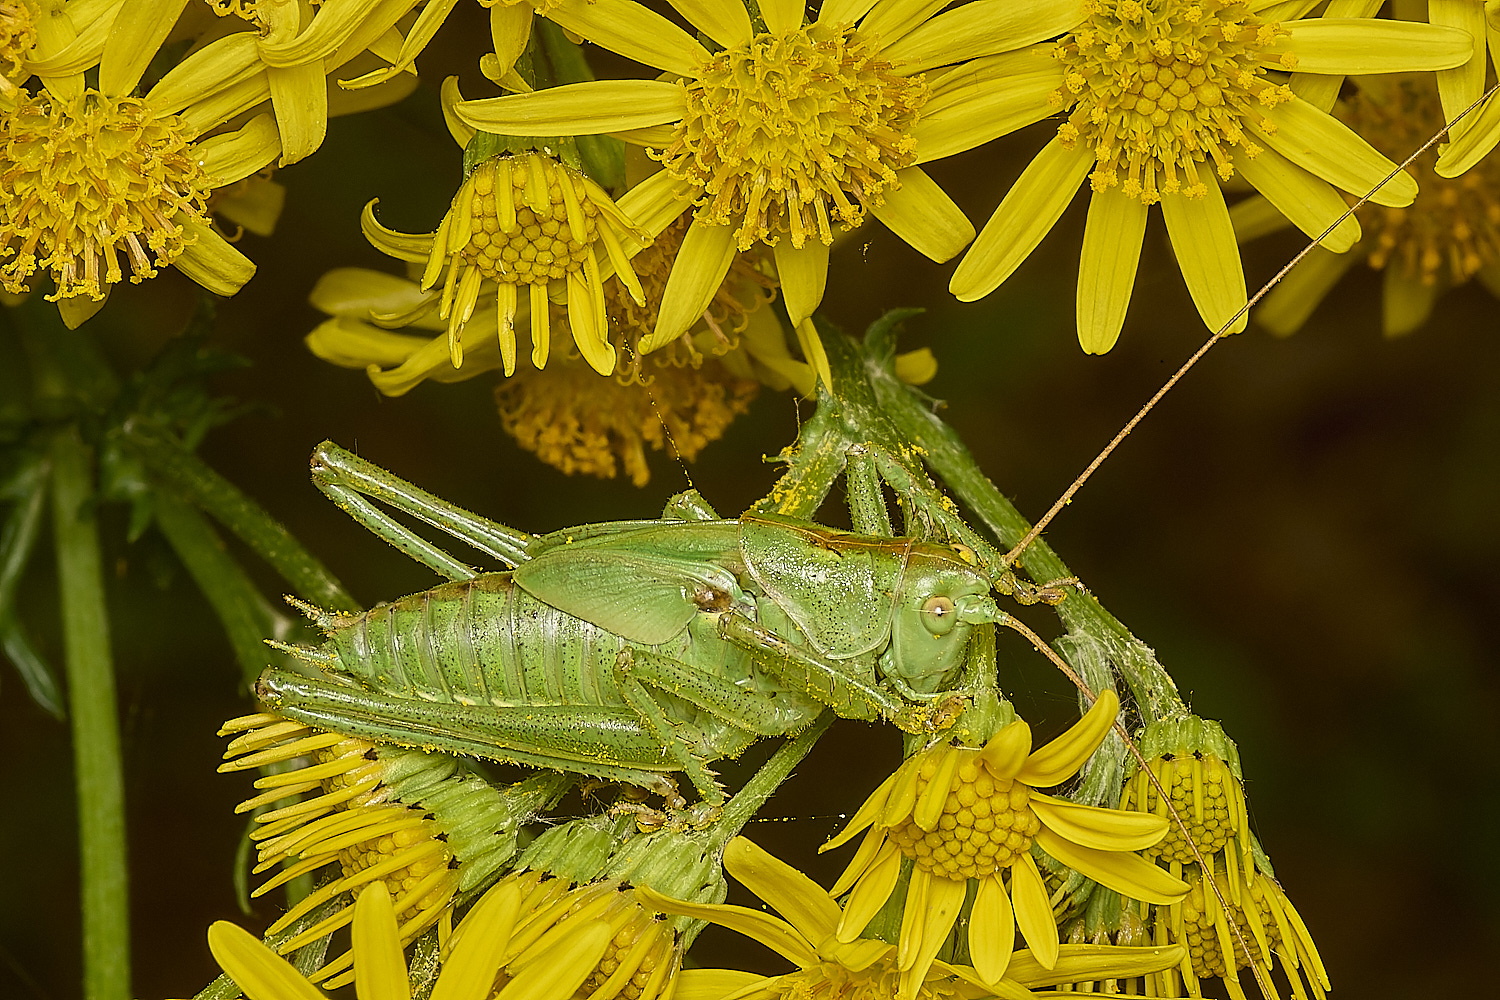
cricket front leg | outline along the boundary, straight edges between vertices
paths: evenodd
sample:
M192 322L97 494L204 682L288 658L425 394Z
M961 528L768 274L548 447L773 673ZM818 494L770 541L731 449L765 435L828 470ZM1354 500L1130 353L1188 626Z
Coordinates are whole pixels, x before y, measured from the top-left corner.
M451 580L470 579L477 575L474 570L410 529L371 502L370 497L431 525L514 568L528 559L527 548L534 536L461 509L326 440L316 446L311 459L312 478L317 487L355 520L417 561Z
M880 687L849 675L850 662L827 659L813 649L793 644L777 633L736 612L729 612L719 617L719 632L722 637L756 654L759 663L786 685L805 694L832 709L839 717L871 721L883 719L912 734L928 735L951 726L961 712L963 699L957 694L911 704Z

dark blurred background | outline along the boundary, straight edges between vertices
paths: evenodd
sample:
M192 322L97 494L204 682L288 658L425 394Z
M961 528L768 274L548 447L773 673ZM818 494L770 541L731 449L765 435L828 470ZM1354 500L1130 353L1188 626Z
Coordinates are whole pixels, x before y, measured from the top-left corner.
M1495 721L1500 489L1500 341L1495 300L1476 284L1443 296L1426 328L1396 342L1380 338L1378 274L1358 267L1295 337L1278 341L1255 328L1218 346L1122 447L1048 531L1048 540L1110 610L1156 651L1197 713L1220 720L1240 745L1255 828L1317 941L1339 996L1421 997L1486 982L1500 924L1490 906L1497 893ZM481 11L460 5L465 21L422 60L425 85L399 107L333 122L323 151L277 176L289 188L285 216L274 239L245 238L243 248L261 267L255 281L221 308L220 343L253 363L217 379L217 390L263 407L210 435L200 454L284 521L367 604L431 586L432 576L348 520L308 484L305 462L314 444L327 437L459 504L534 532L595 520L657 516L665 498L692 483L722 512L738 512L768 490L777 469L761 460L790 443L811 405L769 392L688 470L657 454L649 487L565 477L521 451L499 429L489 376L386 400L357 372L334 368L308 355L300 340L321 318L304 301L315 278L336 265L398 269L362 242L356 220L365 201L380 196L382 222L409 233L433 229L459 181L459 156L436 111L436 83L461 70L469 95L488 93L455 39L482 37ZM927 304L902 346L931 346L941 365L930 391L994 480L1028 517L1037 518L1133 412L1205 338L1154 212L1130 317L1118 347L1102 359L1081 354L1072 325L1083 197L1040 248L997 294L968 306L946 295L950 267L934 266L874 223L835 253L824 315L855 333L888 308ZM103 510L124 738L133 901L134 989L139 997L190 996L217 973L203 936L214 918L264 928L277 910L266 900L248 917L237 912L230 877L248 778L216 775L219 721L249 710L228 646L206 604L153 532L126 546L123 510ZM9 861L0 896L0 997L68 1000L79 995L77 850L68 731L32 705L9 667L0 669L0 855ZM816 859L811 852L900 758L896 734L841 721L765 811L786 821L754 824L747 833L829 885L848 853ZM121 287L92 329L123 371L140 366L186 323L195 289L173 272L138 287ZM980 226L1051 127L1044 123L931 170ZM1073 695L1022 642L1002 640L1002 683L1045 740L1073 714ZM1299 246L1290 236L1246 248L1251 284L1269 277ZM695 956L707 965L735 960L743 943L711 930ZM44 614L56 591L44 556L23 599ZM39 638L55 662L62 658L56 632ZM281 593L272 573L253 565L268 594Z

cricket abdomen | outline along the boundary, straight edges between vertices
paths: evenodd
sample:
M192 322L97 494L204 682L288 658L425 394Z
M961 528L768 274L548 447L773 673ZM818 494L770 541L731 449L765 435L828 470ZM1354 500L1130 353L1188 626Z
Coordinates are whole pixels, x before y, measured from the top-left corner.
M482 575L471 580L448 583L344 619L330 635L324 648L335 654L346 673L385 693L433 702L472 705L624 705L614 678L614 663L626 640L541 602L513 583L509 572Z

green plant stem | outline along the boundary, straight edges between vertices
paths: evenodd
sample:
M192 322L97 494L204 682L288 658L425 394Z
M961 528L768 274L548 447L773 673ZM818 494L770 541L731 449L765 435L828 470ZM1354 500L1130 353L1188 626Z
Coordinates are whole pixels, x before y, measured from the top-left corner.
M263 598L240 565L229 554L205 517L195 508L161 491L154 499L156 523L219 617L241 668L241 679L246 688L252 687L260 673L274 657L263 641L266 637L283 638L290 626L290 619L276 612Z
M88 1000L124 1000L130 996L129 922L122 772L114 680L98 533L93 507L93 453L71 426L53 439L53 508L70 717L72 725L81 856L84 997Z
M214 517L258 553L303 597L329 610L358 611L359 606L332 573L260 505L162 431L131 421L121 430L120 442L155 474Z

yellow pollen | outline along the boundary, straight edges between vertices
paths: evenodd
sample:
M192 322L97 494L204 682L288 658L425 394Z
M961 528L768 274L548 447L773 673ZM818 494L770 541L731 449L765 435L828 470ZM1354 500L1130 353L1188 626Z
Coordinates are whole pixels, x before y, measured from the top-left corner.
M17 91L14 81L21 80L25 55L38 43L31 10L23 0L0 0L0 94L13 98Z
M127 253L135 282L151 277L178 258L191 241L174 219L180 212L203 222L208 182L191 144L178 133L177 118L154 118L143 102L134 98L110 99L93 90L63 102L45 94L24 99L0 114L0 284L15 294L27 290L30 277L40 268L50 269L57 288L50 300L78 295L101 299L107 286L123 279L117 253Z
M1029 805L1030 787L1020 782L996 779L978 762L979 750L971 748L951 749L929 753L917 771L917 801L921 800L945 753L957 754L960 758L937 825L930 831L922 829L911 816L890 831L890 837L905 856L930 873L955 880L982 877L1011 864L1030 848L1031 842L1042 824Z
M1270 132L1275 126L1258 111L1293 99L1290 88L1268 82L1258 62L1262 50L1288 32L1276 23L1259 23L1241 0L1162 0L1148 5L1137 0L1093 0L1086 24L1057 44L1056 53L1065 70L1065 86L1054 95L1054 102L1073 105L1069 120L1058 132L1065 145L1085 141L1098 160L1090 180L1095 191L1120 186L1125 195L1150 205L1169 193L1202 198L1212 180L1202 172L1210 164L1226 180L1234 174L1229 150L1236 145L1249 157L1260 151L1244 132L1246 122Z
M772 244L784 234L800 249L809 238L831 244L833 222L850 229L860 224L865 209L883 204L885 191L898 185L895 172L915 162L915 140L907 133L929 95L924 76L898 77L879 56L877 43L850 26L811 25L778 34L762 33L748 43L714 54L687 83L687 112L670 145L657 155L668 170L698 193L697 219L706 223L734 225L738 249L746 250L759 240Z
M495 157L476 167L455 200L455 210L467 209L470 237L460 256L486 278L509 284L544 284L584 269L590 247L598 238L600 214L576 171L550 158L534 154Z
M1418 199L1405 209L1372 206L1359 214L1367 239L1373 246L1367 261L1374 268L1394 267L1426 285L1456 286L1500 259L1500 161L1488 156L1458 178L1443 178L1435 172L1436 151L1428 150L1408 167L1419 183ZM1339 117L1366 137L1378 151L1403 159L1444 122L1440 104L1429 79L1402 76L1363 87L1336 109Z

